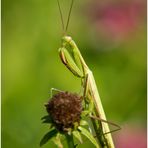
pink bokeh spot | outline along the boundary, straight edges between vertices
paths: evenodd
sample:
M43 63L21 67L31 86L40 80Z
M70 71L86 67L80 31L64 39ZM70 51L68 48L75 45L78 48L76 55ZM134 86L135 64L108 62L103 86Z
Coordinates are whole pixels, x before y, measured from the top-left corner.
M146 13L145 9L144 2L136 1L131 1L133 2L125 3L122 2L117 4L107 4L102 6L100 5L96 5L92 6L91 11L92 12L90 12L95 24L96 29L103 35L108 38L118 40L126 38L129 34L135 30L136 30L136 27L140 26L140 24Z
M117 133L119 134L115 134L114 138L115 140L115 144L117 148L146 148L147 146L147 140L146 129L144 129L139 127L129 126L131 127L127 126L129 127L123 127L123 129L122 130Z

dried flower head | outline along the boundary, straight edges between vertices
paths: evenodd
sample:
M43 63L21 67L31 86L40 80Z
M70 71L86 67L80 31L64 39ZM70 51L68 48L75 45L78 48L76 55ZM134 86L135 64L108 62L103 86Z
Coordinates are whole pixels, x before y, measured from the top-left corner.
M81 111L82 113L82 98L76 94L71 93L67 92L61 92L56 94L55 94L48 103L48 104L45 105L47 110L47 111L51 117L56 127L59 131L64 132L68 131L69 128L73 129L76 122L79 126Z
M51 139L59 148L63 148L63 146L61 140L66 137L68 143L73 141L73 137L74 137L79 140L80 143L83 143L82 136L80 135L83 135L89 139L96 147L96 148L100 148L99 147L96 140L86 127L90 128L88 122L86 118L90 112L90 106L92 109L92 103L91 105L89 104L85 105L83 101L84 101L84 98L76 94L71 93L66 91L67 92L60 92L54 95L53 96L45 106L48 113L48 115L44 116L41 118L42 122L48 124L50 128L48 132L44 135L40 142L40 146L44 145L46 143ZM74 142L72 145L75 147Z

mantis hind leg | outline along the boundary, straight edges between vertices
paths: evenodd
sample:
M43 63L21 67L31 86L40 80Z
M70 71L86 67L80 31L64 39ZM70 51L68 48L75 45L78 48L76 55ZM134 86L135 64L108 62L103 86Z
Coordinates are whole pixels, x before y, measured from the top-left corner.
M112 133L121 129L122 128L118 125L110 121L107 121L96 116L91 115L89 116L93 119L98 120L105 123L109 124L115 127L116 127L116 129L109 131L105 133L103 133L104 135L107 134Z
M65 92L63 91L55 88L51 88L50 93L50 97L51 97L55 94L61 92Z
M86 76L84 80L84 85L83 83L84 87L84 91L83 96L85 98L86 102L88 101L88 107L86 111L83 111L85 112L83 113L88 115L89 113L90 118L101 121L102 122L109 124L115 127L116 127L116 129L109 131L105 133L102 134L108 134L119 130L122 128L120 126L116 124L109 121L107 121L103 119L101 119L101 118L97 116L93 116L92 113L93 115L94 104L93 100L89 100L91 99L87 100L87 96L91 94L92 93L89 88L90 88L90 83L89 74L86 74Z

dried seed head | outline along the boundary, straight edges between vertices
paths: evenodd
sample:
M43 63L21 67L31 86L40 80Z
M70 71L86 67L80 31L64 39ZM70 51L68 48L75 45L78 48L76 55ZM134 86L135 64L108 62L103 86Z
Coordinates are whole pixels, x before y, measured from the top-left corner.
M55 123L56 127L59 131L67 131L66 129L75 127L74 126L74 122L75 124L77 121L78 125L80 121L80 117L82 109L82 98L76 94L74 94L67 92L61 92L53 96L46 106L47 111L52 118L54 123Z

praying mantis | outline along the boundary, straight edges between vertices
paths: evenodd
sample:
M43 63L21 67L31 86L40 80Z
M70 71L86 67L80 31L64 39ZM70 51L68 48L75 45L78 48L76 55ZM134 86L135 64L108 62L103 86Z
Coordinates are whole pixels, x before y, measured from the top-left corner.
M61 17L63 29L65 32L64 31L64 35L62 38L62 43L60 48L59 49L59 53L61 60L66 67L72 72L72 74L79 78L80 78L83 90L83 99L84 99L87 110L83 111L83 115L88 116L89 116L93 124L96 134L97 139L101 148L114 148L114 145L109 127L107 123L111 124L120 128L119 126L106 120L106 117L104 112L99 94L94 77L92 72L87 65L81 54L79 49L74 41L71 36L66 35L66 33L68 26L70 18L70 16L74 0L72 0L68 17L66 28L64 27L64 23L61 9L60 5L59 0L57 0Z

